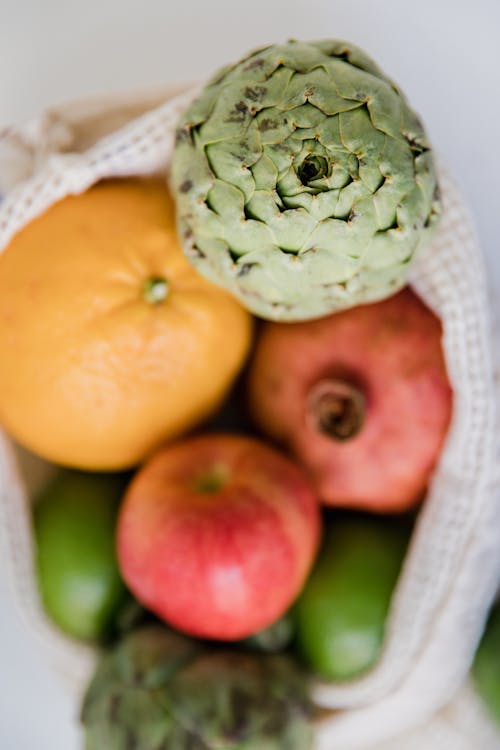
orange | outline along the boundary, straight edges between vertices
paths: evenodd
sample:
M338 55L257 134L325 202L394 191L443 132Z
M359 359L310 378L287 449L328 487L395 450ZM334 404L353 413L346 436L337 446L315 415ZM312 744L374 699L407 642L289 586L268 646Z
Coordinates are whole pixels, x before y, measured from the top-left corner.
M242 365L251 341L251 318L235 299L196 273L183 256L176 234L174 205L165 185L158 180L126 180L104 181L83 194L63 199L17 234L0 258L0 422L19 442L45 458L66 465L95 470L116 470L137 464L160 443L189 429L216 410Z

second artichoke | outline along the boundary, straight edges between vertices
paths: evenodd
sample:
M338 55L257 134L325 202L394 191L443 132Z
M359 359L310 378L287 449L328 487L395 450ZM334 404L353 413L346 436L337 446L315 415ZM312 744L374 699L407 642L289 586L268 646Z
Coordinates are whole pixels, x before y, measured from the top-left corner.
M85 750L256 750L307 750L312 747L311 705L308 696L307 683L302 672L288 656L268 655L211 649L153 624L130 634L103 660L86 694L82 714L86 741Z

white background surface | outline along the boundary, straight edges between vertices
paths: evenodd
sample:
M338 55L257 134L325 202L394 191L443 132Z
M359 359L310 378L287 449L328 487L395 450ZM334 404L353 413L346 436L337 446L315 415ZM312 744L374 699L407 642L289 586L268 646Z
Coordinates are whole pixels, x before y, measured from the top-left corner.
M292 37L303 39L330 37L345 38L364 47L401 86L424 119L433 142L455 174L475 216L493 285L500 290L500 244L498 240L500 207L500 0L249 0L245 3L234 0L143 0L0 0L0 127L28 118L49 105L84 96L201 79L219 65L235 59L252 47ZM75 720L77 709L14 608L12 596L0 569L0 750L77 750L80 746Z

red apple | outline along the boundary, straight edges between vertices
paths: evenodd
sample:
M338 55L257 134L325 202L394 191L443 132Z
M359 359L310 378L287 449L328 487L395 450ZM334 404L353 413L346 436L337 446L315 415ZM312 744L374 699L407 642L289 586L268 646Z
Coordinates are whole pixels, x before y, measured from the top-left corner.
M224 435L204 435L167 446L159 452L138 472L126 494L118 522L117 543L121 573L136 598L147 608L176 628L197 637L224 640L241 639L267 627L285 612L298 594L313 563L319 540L319 508L316 496L302 470L274 449L247 437Z
M265 324L258 342L249 377L250 410L254 419L266 433L286 445L310 472L321 500L326 504L380 512L396 512L408 509L421 498L441 450L451 416L452 396L441 345L442 330L439 320L409 288L379 303L358 307L317 320L294 324Z

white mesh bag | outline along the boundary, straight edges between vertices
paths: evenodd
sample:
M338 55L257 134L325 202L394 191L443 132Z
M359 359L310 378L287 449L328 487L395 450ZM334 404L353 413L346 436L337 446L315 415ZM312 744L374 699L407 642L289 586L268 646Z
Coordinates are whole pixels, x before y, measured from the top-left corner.
M446 171L440 167L440 182L443 198L443 216L432 245L414 265L410 284L442 320L447 367L454 391L454 413L446 444L422 509L392 604L384 651L376 667L362 679L344 685L317 684L314 695L319 706L332 710L318 725L317 750L355 750L359 748L418 750L418 732L403 741L400 733L420 727L452 699L468 670L500 573L500 495L496 482L496 412L487 292L480 250L463 200ZM167 172L177 117L196 93L195 86L189 90L77 103L49 111L31 123L0 133L0 253L19 229L65 195L81 193L101 178ZM60 668L80 687L88 677L96 654L89 648L74 643L54 630L41 610L33 574L31 530L27 488L48 467L14 448L6 435L0 435L0 531L9 569L24 613ZM448 743L440 719L434 719L438 739L427 741L426 750L472 750L472 745ZM489 750L495 746L482 744L475 749Z
M475 693L473 685L468 681L450 703L423 725L375 746L371 746L366 750L498 750L500 746L500 734L499 730L487 713L479 698ZM333 743L328 747L334 748Z

